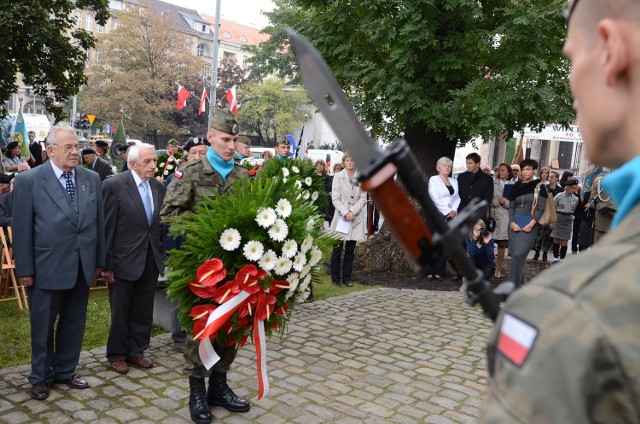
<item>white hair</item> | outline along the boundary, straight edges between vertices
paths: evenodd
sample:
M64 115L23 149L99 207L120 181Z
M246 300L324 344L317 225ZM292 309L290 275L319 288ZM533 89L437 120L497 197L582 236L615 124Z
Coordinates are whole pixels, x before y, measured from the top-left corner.
M52 126L46 137L46 146L55 145L57 144L57 134L60 132L66 132L73 135L77 137L77 135L74 128L67 123L62 122Z
M146 143L141 143L130 146L127 151L127 162L139 163L140 150L145 149L149 149L155 152L155 148L153 145Z
M442 157L437 161L436 168L438 168L444 165L453 165L453 161L449 158L445 156L446 157Z

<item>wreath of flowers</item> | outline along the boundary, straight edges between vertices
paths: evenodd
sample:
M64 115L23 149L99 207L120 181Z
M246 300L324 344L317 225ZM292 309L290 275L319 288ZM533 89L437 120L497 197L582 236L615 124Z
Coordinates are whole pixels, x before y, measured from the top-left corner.
M247 170L250 177L256 177L257 173L261 168L264 162L264 159L251 157L246 157L248 158L243 158L240 162L240 166L244 167Z
M159 152L157 155L157 166L155 172L155 178L159 181L164 183L168 176L174 173L183 154L179 152L167 151L169 152Z
M170 221L170 231L175 236L181 236L185 239L181 249L172 251L168 261L169 297L177 301L182 325L193 330L194 337L201 341L200 355L206 367L206 353L214 350L206 348L210 338L225 346L243 346L251 336L258 352L258 367L263 364L258 348L263 349L265 344L260 335L271 336L275 330L282 335L295 301L302 302L308 298L312 285L321 280L323 259L329 254L335 241L334 237L321 230L323 215L317 205L327 199L312 195L317 187L325 187L321 176L316 174L313 162L300 160L279 161L271 160L266 162L256 177L240 180L225 195L212 198L204 198L193 214L185 214ZM266 374L259 382L259 399L265 394Z

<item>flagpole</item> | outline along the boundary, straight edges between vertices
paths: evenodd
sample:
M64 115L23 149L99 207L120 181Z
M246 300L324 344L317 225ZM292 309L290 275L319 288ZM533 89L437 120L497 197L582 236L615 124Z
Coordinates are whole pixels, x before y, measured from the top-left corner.
M209 109L208 122L208 128L212 128L213 112L216 104L217 70L219 50L219 30L220 22L221 0L216 0L215 22L214 31L214 43L212 68L211 77L211 88Z

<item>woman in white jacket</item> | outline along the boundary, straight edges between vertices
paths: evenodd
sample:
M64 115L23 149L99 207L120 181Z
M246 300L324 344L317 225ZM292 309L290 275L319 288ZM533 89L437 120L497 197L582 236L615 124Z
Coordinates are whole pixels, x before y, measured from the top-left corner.
M442 157L437 161L436 168L438 174L431 177L428 186L428 191L432 200L439 211L445 218L448 221L456 217L458 208L461 200L459 194L458 181L450 176L452 169L453 163L451 159L447 157ZM426 278L430 280L434 279L441 282L445 272L446 258L443 256L435 259L432 264L427 266L425 272Z
M343 239L334 248L331 260L331 276L333 285L339 286L341 281L346 286L351 287L351 275L356 243L365 240L365 216L364 207L366 203L366 192L362 190L355 178L356 168L349 154L345 153L342 159L344 169L334 175L332 189L332 200L335 210L330 229ZM346 245L343 261L341 260L343 245Z

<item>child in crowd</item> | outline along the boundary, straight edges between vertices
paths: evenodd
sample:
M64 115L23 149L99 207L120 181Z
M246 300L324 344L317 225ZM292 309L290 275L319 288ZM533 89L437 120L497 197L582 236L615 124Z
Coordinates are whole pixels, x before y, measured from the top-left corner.
M482 271L484 275L484 279L488 280L493 277L496 268L494 248L494 242L492 233L488 231L484 220L480 219L473 227L469 234L465 239L466 249L468 254L474 262L475 267ZM461 286L461 291L464 291Z
M551 235L553 238L553 250L554 258L553 263L558 262L566 257L568 241L571 239L573 226L573 214L579 202L579 198L576 193L578 188L578 180L574 179L570 179L565 182L564 192L557 194L554 198L557 216Z

